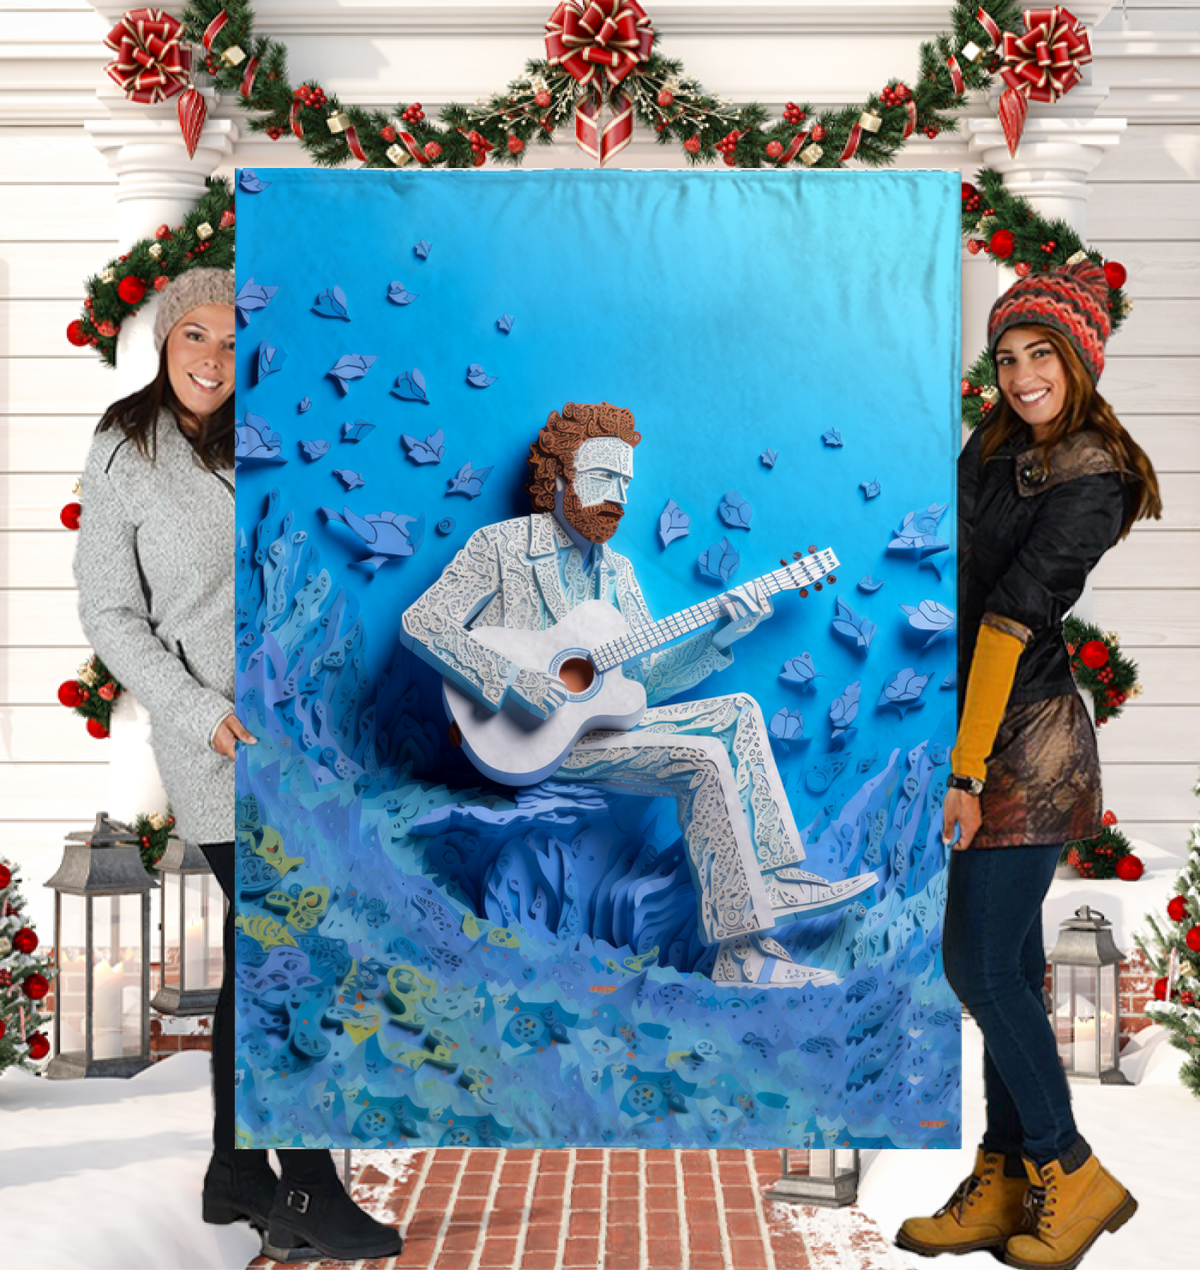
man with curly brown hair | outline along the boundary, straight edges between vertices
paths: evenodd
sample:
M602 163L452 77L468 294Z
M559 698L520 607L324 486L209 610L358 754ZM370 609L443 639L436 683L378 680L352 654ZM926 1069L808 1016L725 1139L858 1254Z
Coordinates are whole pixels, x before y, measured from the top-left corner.
M674 797L698 897L698 924L704 942L717 946L712 974L717 981L785 984L831 981L832 973L794 963L784 946L764 933L781 924L834 911L869 890L877 880L873 873L834 882L797 868L805 853L770 749L770 740L758 702L744 693L662 705L732 664L731 645L773 614L768 590L751 582L719 597L724 616L716 623L624 662L620 673L643 684L648 707L629 730L598 729L582 735L550 779L590 783L622 791ZM582 603L599 600L614 606L633 632L654 624L630 562L607 545L621 524L633 475L634 449L641 440L630 411L610 404L568 404L552 413L529 450L531 514L478 529L434 584L403 614L402 636L413 651L443 673L448 683L488 710L517 709L546 720L567 702L570 690L560 677L497 652L472 633L488 626L536 632L552 627Z

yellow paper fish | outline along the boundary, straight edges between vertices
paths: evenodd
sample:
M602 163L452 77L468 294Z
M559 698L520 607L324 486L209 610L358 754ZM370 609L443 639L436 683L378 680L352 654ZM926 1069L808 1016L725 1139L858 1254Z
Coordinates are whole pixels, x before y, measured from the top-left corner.
M520 941L518 936L507 928L495 927L488 932L488 942L494 946L510 948L520 947Z
M277 869L281 877L304 862L302 856L290 857L286 853L282 836L276 829L264 825L262 841L253 853L260 855Z
M256 915L250 918L240 915L235 919L235 926L239 927L248 937L256 941L265 950L282 945L296 946L296 940L286 927L262 915Z
M659 946L656 946L645 954L624 959L623 964L625 967L636 972L640 972L647 963L652 963L656 961L659 953Z

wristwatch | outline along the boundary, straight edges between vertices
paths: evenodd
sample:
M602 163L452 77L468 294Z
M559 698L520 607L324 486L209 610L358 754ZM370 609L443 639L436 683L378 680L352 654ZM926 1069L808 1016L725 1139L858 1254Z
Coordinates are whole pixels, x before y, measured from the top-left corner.
M961 790L978 798L984 790L984 781L972 776L962 776L953 774L946 780L949 788Z

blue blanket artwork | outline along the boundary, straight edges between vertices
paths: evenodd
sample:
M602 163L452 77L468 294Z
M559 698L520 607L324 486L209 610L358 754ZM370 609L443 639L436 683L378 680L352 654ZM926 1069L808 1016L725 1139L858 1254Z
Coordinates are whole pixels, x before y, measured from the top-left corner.
M958 1147L960 1138L960 1013L941 969L946 860L939 820L955 723L955 461L959 447L959 183L950 173L385 173L276 170L238 192L237 713L260 740L238 754L238 1140L254 1146Z

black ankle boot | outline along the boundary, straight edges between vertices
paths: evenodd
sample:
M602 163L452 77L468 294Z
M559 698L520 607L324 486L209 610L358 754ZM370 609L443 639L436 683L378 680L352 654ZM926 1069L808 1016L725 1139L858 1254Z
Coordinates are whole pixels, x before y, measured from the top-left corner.
M260 1230L266 1230L279 1179L268 1164L268 1153L264 1150L244 1150L235 1152L232 1159L226 1155L214 1153L205 1176L203 1190L203 1221L212 1224L227 1224L245 1219Z
M287 1181L280 1182L270 1214L269 1230L263 1241L263 1254L279 1262L313 1259L322 1256L343 1262L399 1255L403 1243L397 1230L372 1218L354 1203L336 1177L329 1180L293 1184Z

